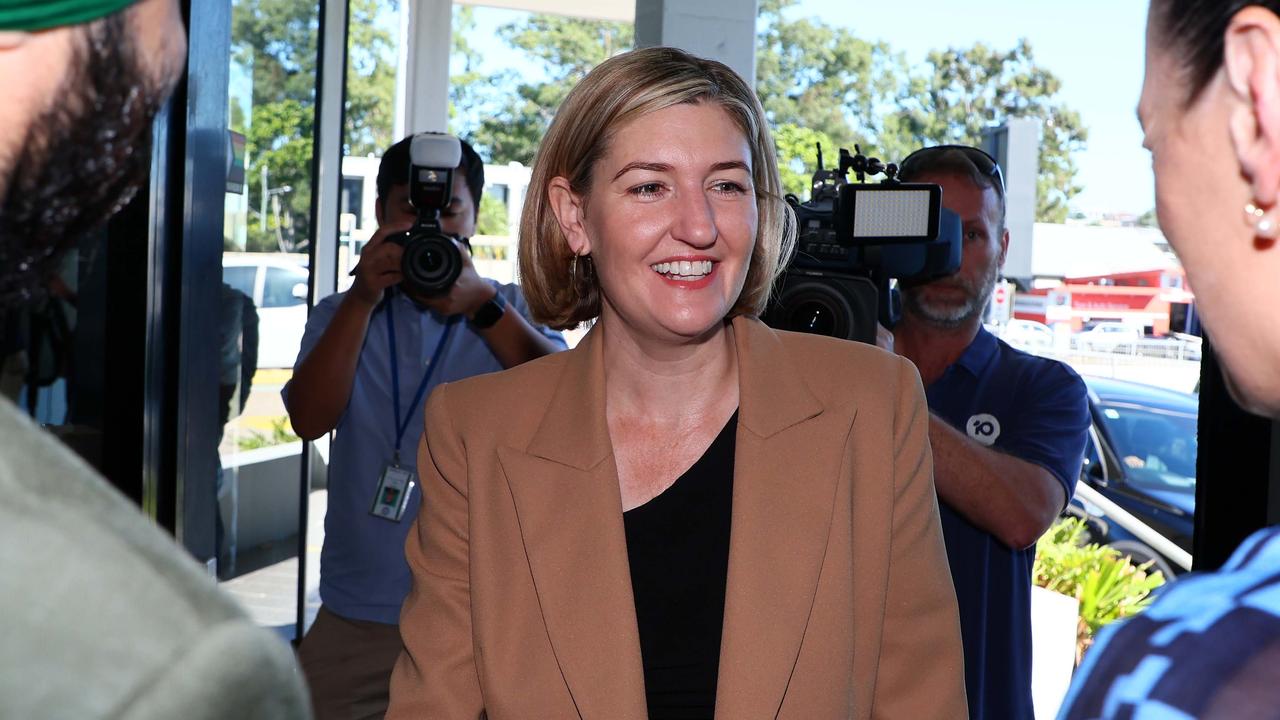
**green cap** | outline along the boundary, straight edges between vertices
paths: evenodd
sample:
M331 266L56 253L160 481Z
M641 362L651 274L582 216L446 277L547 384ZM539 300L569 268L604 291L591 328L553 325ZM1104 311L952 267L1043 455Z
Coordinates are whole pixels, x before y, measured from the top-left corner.
M0 0L0 31L37 31L62 26L79 24L99 19L119 11L133 4L137 0Z

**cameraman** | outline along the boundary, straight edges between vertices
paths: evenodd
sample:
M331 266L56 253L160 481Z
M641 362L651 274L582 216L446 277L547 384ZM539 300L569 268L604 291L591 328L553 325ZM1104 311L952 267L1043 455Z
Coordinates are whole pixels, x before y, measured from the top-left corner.
M1017 351L987 332L980 324L1008 249L1003 177L994 159L974 147L943 146L918 150L901 163L902 181L936 183L943 188L943 206L960 215L964 227L961 267L953 275L924 283L902 283L903 317L891 336L882 329L879 344L913 361L922 377L931 411L929 431L945 541L960 612L970 716L972 720L1032 720L1030 596L1035 543L1069 502L1080 469L1089 421L1086 387L1076 373L1064 364Z
M394 470L414 471L425 399L435 385L502 369L566 348L559 333L536 327L526 320L527 308L518 288L479 277L463 240L463 270L447 295L433 299L410 297L399 288L402 247L386 238L412 228L418 214L409 201L410 136L388 149L381 162L377 182L377 218L380 228L362 252L351 290L323 299L310 315L292 380L281 391L295 432L309 441L334 430L320 582L322 608L298 650L318 718L382 717L387 705L390 673L402 647L397 622L411 579L404 555L405 538L419 505L414 491L396 518L372 515L375 497L384 498L383 478ZM444 233L467 239L474 233L483 186L483 163L469 144L462 142L462 161L454 177L452 199L439 218Z

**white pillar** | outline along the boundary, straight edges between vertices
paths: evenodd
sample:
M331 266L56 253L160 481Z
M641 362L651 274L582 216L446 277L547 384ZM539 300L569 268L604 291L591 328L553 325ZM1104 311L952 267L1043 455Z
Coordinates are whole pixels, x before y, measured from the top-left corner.
M405 0L402 6L402 17L396 103L396 139L412 133L427 131L447 131L449 99L449 63L452 44L452 0Z
M699 56L723 62L738 73L754 88L755 82L755 63L757 0L705 0L695 3L684 0L636 0L635 23L636 47L666 46L677 47Z
M339 235L339 209L341 189L343 93L349 20L347 0L325 0L324 34L320 42L322 65L317 132L319 142L316 158L315 188L316 215L313 226L314 253L311 269L313 274L312 304L337 291L337 243Z
M1041 129L1039 120L1030 118L1009 118L1001 126L985 131L983 148L1001 165L1006 187L1006 226L1011 236L1003 272L1005 278L1022 280L1029 283L1032 278L1032 250L1037 201L1038 159Z

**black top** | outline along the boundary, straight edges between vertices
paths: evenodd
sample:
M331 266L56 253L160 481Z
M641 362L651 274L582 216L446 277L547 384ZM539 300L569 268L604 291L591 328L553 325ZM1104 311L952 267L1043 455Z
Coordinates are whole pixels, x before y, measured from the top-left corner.
M737 417L736 411L700 459L661 495L623 514L643 665L649 720L711 720L714 714L730 537L735 440Z

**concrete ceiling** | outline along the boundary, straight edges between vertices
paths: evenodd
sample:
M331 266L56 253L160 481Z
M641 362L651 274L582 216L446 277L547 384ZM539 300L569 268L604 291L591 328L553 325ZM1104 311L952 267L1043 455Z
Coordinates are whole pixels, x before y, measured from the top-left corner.
M544 13L589 19L634 22L635 10L635 0L454 0L455 4L462 5L520 10L538 13Z

